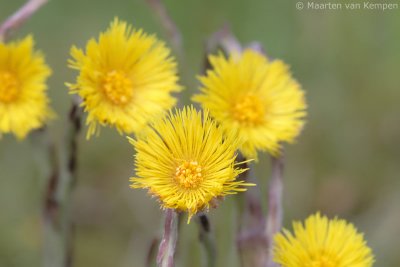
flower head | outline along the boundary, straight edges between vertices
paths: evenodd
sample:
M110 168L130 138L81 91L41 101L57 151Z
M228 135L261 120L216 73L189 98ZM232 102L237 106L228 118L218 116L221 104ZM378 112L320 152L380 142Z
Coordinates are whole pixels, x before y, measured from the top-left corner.
M43 56L40 52L34 51L34 42L32 37L29 36L20 41L8 43L4 43L0 42L0 137L2 133L12 133L22 140L31 130L42 127L47 120L54 116L53 112L49 107L49 100L45 92L47 89L46 81L51 73L50 69L46 64Z
M269 61L264 55L252 50L246 50L240 55L234 54L228 59L221 55L209 57L213 69L208 71L206 75L200 78L202 85L201 94L193 96L193 100L200 103L205 108L210 110L210 114L218 121L226 132L235 132L243 140L240 149L244 156L251 158L257 158L257 150L267 150L273 154L279 153L279 143L285 141L291 143L303 127L306 106L304 98L304 93L297 82L292 78L287 66L280 60Z
M132 188L147 188L150 194L158 198L162 202L162 207L175 209L179 211L187 211L190 217L197 212L209 208L214 199L246 190L244 186L251 185L235 180L236 176L246 170L235 167L235 151L238 145L233 136L224 136L223 131L210 118L207 112L198 112L192 107L187 107L182 110L178 110L174 113L170 112L166 117L155 122L143 135L139 135L136 140L130 139L131 144L135 147L136 153L135 161L137 178L131 178Z
M164 43L159 41L153 36L146 35L142 30L134 30L126 23L115 19L108 30L100 35L98 41L92 39L87 43L85 52L75 47L70 50L73 60L69 61L70 67L80 71L76 84L69 84L71 92L79 95L83 100L82 104L88 113L87 122L89 126L87 137L99 131L98 125L107 125L116 127L119 132L130 133L137 133L153 118L159 116L175 104L176 100L170 93L181 89L177 82L177 68L174 59L170 57L170 51L165 47Z
M374 261L371 250L366 244L362 234L358 233L354 226L341 219L328 220L328 218L318 213L307 218L304 225L299 222L293 223L294 232L293 236L288 230L283 230L283 233L279 233L275 236L274 257L274 261L284 267L371 267Z

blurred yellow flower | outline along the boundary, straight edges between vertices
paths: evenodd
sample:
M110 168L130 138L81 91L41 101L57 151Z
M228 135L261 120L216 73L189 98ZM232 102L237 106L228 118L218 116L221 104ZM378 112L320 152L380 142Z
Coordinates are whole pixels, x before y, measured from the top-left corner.
M161 202L162 207L189 212L189 219L199 211L208 209L217 198L247 190L243 187L251 185L235 179L238 175L246 170L235 167L235 152L238 144L236 139L232 136L224 136L223 132L209 116L207 112L198 112L192 107L186 107L182 110L177 110L174 115L171 111L164 119L157 121L135 140L129 139L136 151L135 161L137 178L131 177L131 188L147 188L150 194L157 197Z
M24 138L31 130L39 128L43 126L47 120L55 115L49 106L49 100L46 94L47 87L46 82L51 73L50 69L46 64L43 56L40 52L34 51L34 42L32 37L29 36L20 41L8 43L4 43L0 42L0 137L2 133L13 133L20 139Z
M208 71L206 75L199 78L202 84L201 94L195 95L192 100L201 103L203 108L210 110L210 114L218 121L226 132L235 132L243 142L239 148L244 156L250 158L257 158L257 150L267 150L274 155L279 153L280 141L292 142L302 129L306 112L304 93L297 82L293 79L287 66L280 60L269 61L266 57L255 51L249 49L240 54L234 54L228 59L221 55L209 57L213 69Z
M177 83L177 67L174 59L170 57L170 50L165 47L164 43L159 41L153 36L146 35L142 30L135 31L126 23L115 19L106 32L100 34L98 41L92 39L88 41L85 52L75 47L71 49L72 60L68 60L70 67L80 71L76 84L68 84L71 92L79 95L83 101L82 105L88 113L87 120L88 127L87 138L99 131L98 124L113 126L120 132L128 133L137 133L147 124L149 120L161 115L175 104L176 99L171 96L171 92L181 91L181 87Z
M274 255L274 261L284 267L371 267L374 261L371 249L367 246L362 234L358 233L354 226L341 219L328 220L328 218L318 213L307 218L304 226L299 222L293 223L294 232L293 236L288 230L283 230L283 233L278 233L275 237L275 245L273 249Z

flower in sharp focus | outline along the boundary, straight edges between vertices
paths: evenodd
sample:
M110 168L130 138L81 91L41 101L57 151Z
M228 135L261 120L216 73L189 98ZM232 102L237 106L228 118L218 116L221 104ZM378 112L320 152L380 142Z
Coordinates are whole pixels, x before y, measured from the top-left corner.
M284 267L371 267L374 261L371 250L367 245L362 234L357 232L356 228L352 224L348 223L344 220L338 219L329 220L326 216L322 216L318 213L311 216L306 220L304 225L298 221L293 224L294 234L286 230L276 235L274 239L275 243L273 250L274 256L274 261Z
M174 113L170 112L167 116L155 122L142 135L138 135L137 140L129 139L136 151L135 161L137 178L131 178L131 188L147 188L150 194L156 197L160 200L162 207L189 212L189 219L199 211L206 210L219 198L229 194L234 194L246 190L245 186L252 185L236 180L237 176L246 170L237 167L235 151L238 144L236 139L232 136L225 136L222 129L209 117L208 112L198 112L192 107L186 107L182 110L178 110Z
M99 125L107 125L115 127L120 132L129 134L138 132L152 119L162 114L176 103L176 99L170 93L180 91L181 87L177 83L177 68L175 60L170 55L170 50L166 48L163 42L159 41L153 36L147 35L141 30L134 30L126 23L115 19L106 32L100 34L98 41L92 39L87 43L85 52L75 47L71 49L72 60L68 60L70 67L80 71L75 84L68 84L71 92L79 95L83 101L82 105L88 113L87 120L88 127L87 137L99 132Z
M49 100L46 94L47 87L46 82L51 73L50 69L46 64L43 56L40 52L34 51L34 42L33 37L29 36L20 41L8 43L4 43L0 42L0 137L2 133L13 133L20 139L24 138L31 130L41 128L51 118L55 116L49 105Z
M266 150L275 155L279 153L281 141L292 142L301 130L304 123L306 105L303 92L300 86L292 77L287 65L279 60L270 61L263 55L247 48L241 55L234 54L227 58L221 55L209 57L212 69L207 71L206 75L199 78L202 84L201 94L195 95L192 100L201 103L202 107L210 110L210 114L218 121L226 132L236 132L239 138L243 140L239 150L248 158L257 158L257 150Z

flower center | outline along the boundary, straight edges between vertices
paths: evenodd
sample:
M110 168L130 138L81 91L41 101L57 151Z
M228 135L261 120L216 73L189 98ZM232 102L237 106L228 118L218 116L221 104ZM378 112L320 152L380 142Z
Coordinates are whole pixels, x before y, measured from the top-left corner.
M5 71L5 72L0 71L0 101L6 103L7 103L11 102L17 98L20 90L19 85L19 83L15 76L9 72Z
M108 99L117 105L123 105L129 102L133 95L133 87L132 82L124 73L119 71L113 70L106 74L103 82L103 86L104 92Z
M265 109L262 103L259 98L253 95L248 95L242 98L234 104L233 109L233 115L235 119L241 123L249 125L257 125L263 122L265 114Z
M322 255L317 259L313 260L309 267L335 267L339 266L339 265L336 260L332 259L333 258L326 255Z
M191 161L189 162L185 162L178 167L176 169L175 175L175 179L178 183L178 184L186 189L192 189L197 188L202 181L203 181L202 170L201 166L195 161Z

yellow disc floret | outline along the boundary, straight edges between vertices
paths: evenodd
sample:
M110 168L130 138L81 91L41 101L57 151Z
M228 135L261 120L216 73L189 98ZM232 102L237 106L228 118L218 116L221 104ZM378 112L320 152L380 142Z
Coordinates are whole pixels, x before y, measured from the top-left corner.
M256 96L252 95L247 95L237 100L233 107L233 115L234 119L245 125L250 125L252 126L261 124L265 118L265 108L262 102Z
M15 76L11 73L7 71L0 71L0 101L6 103L7 103L11 102L17 98L20 90L19 89L19 83Z
M182 164L176 168L175 178L179 185L185 188L190 189L194 189L198 187L202 181L203 180L202 173L202 169L197 162L198 161L189 161L191 162L186 162Z
M104 79L104 86L103 84L104 92L108 99L112 102L117 105L123 105L129 102L133 95L133 85L132 81L128 78L122 72L114 70L107 73Z

